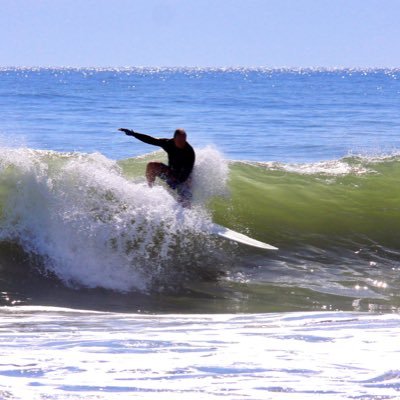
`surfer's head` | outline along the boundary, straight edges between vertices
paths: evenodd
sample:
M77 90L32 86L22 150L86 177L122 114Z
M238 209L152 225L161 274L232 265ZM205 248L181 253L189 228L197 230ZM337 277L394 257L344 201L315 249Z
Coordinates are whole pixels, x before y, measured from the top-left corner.
M173 137L175 145L179 148L181 148L185 147L186 143L186 140L187 136L185 130L180 128L181 129L176 129L174 133L174 137Z

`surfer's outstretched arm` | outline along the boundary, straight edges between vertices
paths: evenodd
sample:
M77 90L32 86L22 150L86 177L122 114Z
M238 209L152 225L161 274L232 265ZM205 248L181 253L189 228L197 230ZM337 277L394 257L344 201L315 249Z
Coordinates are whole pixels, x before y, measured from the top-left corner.
M151 136L143 134L124 128L120 128L117 130L124 132L127 136L132 136L145 143L157 146L163 147L167 139L161 139L155 138Z

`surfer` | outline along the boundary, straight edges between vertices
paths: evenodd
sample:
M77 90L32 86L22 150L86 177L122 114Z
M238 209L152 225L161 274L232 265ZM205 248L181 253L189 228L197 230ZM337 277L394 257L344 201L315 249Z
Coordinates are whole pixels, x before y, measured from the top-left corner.
M185 206L189 206L192 195L190 189L191 180L190 177L195 161L195 153L192 147L187 141L187 136L184 129L179 129L175 130L173 138L169 139L164 138L160 139L148 135L142 134L125 128L118 129L127 135L135 137L145 143L161 147L168 155L168 166L160 162L148 162L146 169L146 176L149 187L153 187L156 177L158 177L167 183L169 187L177 191L178 195L178 201Z

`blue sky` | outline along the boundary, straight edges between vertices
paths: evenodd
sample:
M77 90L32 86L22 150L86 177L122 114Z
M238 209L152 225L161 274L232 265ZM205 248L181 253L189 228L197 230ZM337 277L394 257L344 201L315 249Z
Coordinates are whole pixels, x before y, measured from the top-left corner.
M210 66L324 67L400 67L400 0L0 0L0 66L197 66L201 67Z

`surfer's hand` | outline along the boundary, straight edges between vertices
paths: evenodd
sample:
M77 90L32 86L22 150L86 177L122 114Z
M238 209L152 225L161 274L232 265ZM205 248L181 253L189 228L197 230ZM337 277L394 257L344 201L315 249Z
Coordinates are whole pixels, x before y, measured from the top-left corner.
M118 130L125 133L126 135L130 135L131 136L134 132L134 131L124 128L119 128Z

